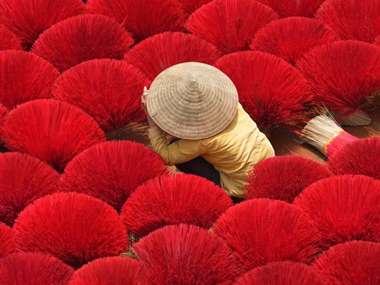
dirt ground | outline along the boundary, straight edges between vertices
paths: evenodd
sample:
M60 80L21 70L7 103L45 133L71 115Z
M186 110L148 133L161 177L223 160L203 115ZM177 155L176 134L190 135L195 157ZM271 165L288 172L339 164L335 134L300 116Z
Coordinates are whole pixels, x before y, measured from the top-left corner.
M298 155L319 161L324 162L326 158L313 148L305 144L301 144L286 131L287 130L278 129L272 134L271 141L276 151L276 155L285 155L289 154ZM372 123L370 126L362 127L349 127L345 128L350 134L360 137L368 137L373 136L380 135L380 109L371 113Z

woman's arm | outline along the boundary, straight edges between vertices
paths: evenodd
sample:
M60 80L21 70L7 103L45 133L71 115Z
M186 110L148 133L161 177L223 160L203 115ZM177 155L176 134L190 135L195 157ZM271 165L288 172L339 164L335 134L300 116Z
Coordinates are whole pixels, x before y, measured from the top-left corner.
M172 143L168 143L165 133L161 130L155 125L150 123L149 136L153 149L158 153L167 164L172 165L181 164L189 161L197 157L202 155L204 152L203 147L201 141L179 140Z

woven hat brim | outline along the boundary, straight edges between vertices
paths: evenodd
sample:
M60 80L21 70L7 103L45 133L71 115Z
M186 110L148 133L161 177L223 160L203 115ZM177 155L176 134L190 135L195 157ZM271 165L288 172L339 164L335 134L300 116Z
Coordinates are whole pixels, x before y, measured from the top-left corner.
M147 100L147 109L152 119L162 130L171 135L178 138L192 140L196 140L208 138L216 135L226 129L236 115L238 102L238 94L236 88L231 80L223 73L214 67L200 63L191 62L176 65L162 72L152 83Z

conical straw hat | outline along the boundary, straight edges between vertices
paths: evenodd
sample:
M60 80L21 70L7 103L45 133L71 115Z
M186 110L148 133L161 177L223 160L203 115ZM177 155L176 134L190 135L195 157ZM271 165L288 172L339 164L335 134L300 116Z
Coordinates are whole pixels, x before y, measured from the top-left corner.
M238 99L238 92L232 81L222 72L216 68L206 64L194 62L189 62L175 65L167 69L157 76L151 85L146 101L148 113L152 119L162 130L171 135L178 138L192 140L197 140L211 137L225 130L235 117L237 111Z

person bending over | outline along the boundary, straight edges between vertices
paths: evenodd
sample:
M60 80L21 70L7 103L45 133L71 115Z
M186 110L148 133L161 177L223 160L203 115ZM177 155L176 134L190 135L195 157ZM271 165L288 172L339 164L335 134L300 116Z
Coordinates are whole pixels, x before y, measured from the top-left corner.
M256 124L244 110L238 101L238 92L232 81L222 72L213 66L194 62L189 62L175 65L165 70L154 79L148 91L145 87L142 102L147 114L149 125L149 137L153 148L168 165L176 165L180 171L204 177L221 186L231 196L243 199L248 178L253 168L258 162L274 155L273 147L265 135L258 128Z

